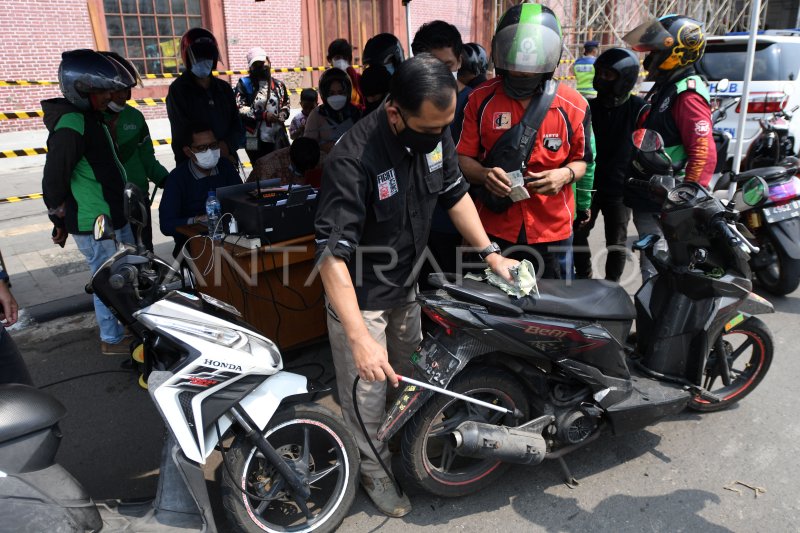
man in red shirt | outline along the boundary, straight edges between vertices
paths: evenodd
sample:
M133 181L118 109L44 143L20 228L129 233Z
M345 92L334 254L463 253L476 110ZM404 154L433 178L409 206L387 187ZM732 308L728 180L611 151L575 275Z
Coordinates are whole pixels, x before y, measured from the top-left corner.
M563 277L558 261L571 250L574 197L570 184L582 178L592 157L589 142L590 115L586 100L575 90L565 85L559 85L554 98L538 130L534 146L527 163L525 177L530 198L513 203L502 214L489 210L480 199L476 202L485 231L514 259L531 259L540 277L557 278ZM487 168L481 163L503 134L520 122L531 102L536 102L559 62L562 48L561 28L555 15L549 8L536 4L523 4L510 8L500 20L492 43L492 54L498 76L477 87L470 96L465 111L461 138L457 148L461 169L471 184L485 187L488 192L500 198L507 197L511 190L511 181L502 167Z

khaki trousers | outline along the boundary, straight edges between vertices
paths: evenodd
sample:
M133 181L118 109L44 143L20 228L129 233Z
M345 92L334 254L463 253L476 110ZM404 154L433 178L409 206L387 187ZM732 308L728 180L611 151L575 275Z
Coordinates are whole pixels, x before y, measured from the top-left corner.
M390 364L396 373L409 376L411 367L410 356L418 347L421 341L421 308L415 300L417 290L411 290L406 304L390 309L378 311L360 311L371 336L387 349ZM367 474L383 474L383 470L371 450L358 422L353 405L352 392L353 382L358 374L345 332L329 302L326 306L329 338L336 375L338 392L344 421L355 438L361 454L361 472ZM387 467L391 468L390 455L387 444L376 440L377 431L385 415L387 400L387 382L367 382L360 380L357 389L357 398L360 414L373 444Z

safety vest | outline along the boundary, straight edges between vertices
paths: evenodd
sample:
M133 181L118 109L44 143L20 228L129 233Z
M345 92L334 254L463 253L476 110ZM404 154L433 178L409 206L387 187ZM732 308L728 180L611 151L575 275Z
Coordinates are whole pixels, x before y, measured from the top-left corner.
M595 61L595 57L585 56L577 59L573 66L573 71L576 78L576 90L587 99L592 99L596 97L597 93L593 86L593 82L595 71L594 65Z

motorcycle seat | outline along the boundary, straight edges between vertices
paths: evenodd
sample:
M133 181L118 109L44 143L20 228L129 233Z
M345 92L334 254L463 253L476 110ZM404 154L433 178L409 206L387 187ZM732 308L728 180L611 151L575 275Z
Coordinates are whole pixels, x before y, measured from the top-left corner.
M578 318L620 320L633 320L636 316L635 307L630 297L624 288L618 284L602 280L580 279L571 281L543 279L538 281L539 296L528 296L515 301L526 313L550 315Z
M66 408L54 397L31 386L19 384L5 384L0 386L0 442L6 442L31 433L53 426L67 414Z

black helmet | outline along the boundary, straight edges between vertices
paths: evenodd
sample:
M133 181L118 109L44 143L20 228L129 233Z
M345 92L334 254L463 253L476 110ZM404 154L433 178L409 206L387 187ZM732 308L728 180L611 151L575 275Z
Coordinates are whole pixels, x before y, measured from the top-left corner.
M597 97L602 104L607 107L616 107L622 105L629 97L638 80L640 68L638 56L631 50L620 48L611 48L599 55L594 64L595 71L593 86L598 93ZM616 75L604 75L604 71L610 71Z
M492 59L496 69L504 71L513 71L540 74L545 74L544 78L549 79L558 66L562 51L562 34L559 22L554 12L548 7L538 4L525 3L511 7L504 14L498 24L492 40Z
M368 66L377 65L384 65L391 75L405 59L403 50L397 37L390 33L381 33L370 38L365 45L362 56L362 60L363 64Z
M141 78L135 66L129 61L116 52L110 51L100 51L99 53L108 58L114 61L122 67L133 79L133 84L128 88L131 88L137 85L141 85Z
M181 37L180 46L180 52L183 63L187 68L191 68L196 58L207 58L212 60L215 66L220 59L220 54L216 39L212 33L204 28L191 28Z
M660 18L651 20L642 24L624 36L623 40L631 46L636 52L649 52L644 62L644 67L648 72L647 80L656 81L665 81L675 72L683 69L697 62L702 57L706 43L705 35L700 23L693 19L680 15L669 15Z
M348 98L348 102L350 100L352 88L352 83L348 74L345 72L337 68L329 68L321 75L319 83L319 92L324 102L326 102L330 93L331 84L337 81L343 85L344 93Z
M65 98L78 108L85 111L91 110L91 104L89 98L89 93L108 91L116 91L123 90L135 84L135 81L126 70L113 60L95 51L87 49L79 49L62 53L62 59L59 67L58 78L61 91Z
M464 45L462 56L462 63L460 71L473 74L475 76L485 75L489 69L488 57L485 49L479 43L468 43Z

